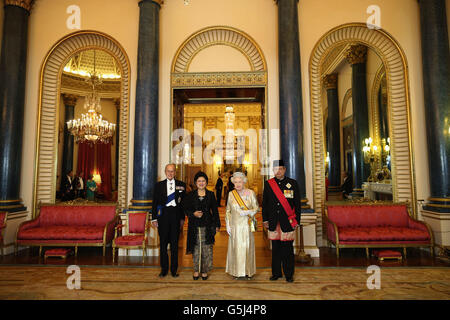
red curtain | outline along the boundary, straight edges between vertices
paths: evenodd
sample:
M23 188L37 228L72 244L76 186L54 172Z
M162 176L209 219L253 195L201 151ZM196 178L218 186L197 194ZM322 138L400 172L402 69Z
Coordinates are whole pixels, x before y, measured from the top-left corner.
M111 169L111 142L106 144L100 143L97 144L97 166L99 174L101 178L101 184L98 189L104 194L106 200L111 200L112 196Z
M86 185L86 181L88 180L90 174L93 174L95 157L95 150L94 145L84 142L80 142L78 145L78 152L77 173L82 172L83 176L84 185Z

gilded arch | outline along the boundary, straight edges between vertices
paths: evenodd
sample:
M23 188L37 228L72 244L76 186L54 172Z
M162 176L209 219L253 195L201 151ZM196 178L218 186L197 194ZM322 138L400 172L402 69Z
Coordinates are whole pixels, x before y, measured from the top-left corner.
M388 99L389 103L389 112L391 143L393 197L394 201L408 201L412 203L412 207L415 215L415 192L414 174L411 139L409 86L406 57L400 46L392 36L382 29L369 29L365 23L349 23L334 28L321 37L312 51L309 64L313 154L313 177L314 207L316 212L321 215L323 211L323 207L325 200L325 186L324 179L325 175L324 162L324 135L322 123L323 119L321 93L321 78L323 62L331 50L348 43L361 43L373 49L381 58L386 69ZM322 233L318 227L318 237Z
M96 49L106 51L116 59L121 70L122 79L121 84L119 136L118 201L118 208L126 208L128 180L128 127L129 111L130 63L125 51L117 41L108 35L97 31L80 31L68 35L57 42L50 50L45 58L41 68L37 133L36 137L36 161L34 187L33 214L38 202L49 203L55 203L57 166L58 113L61 89L61 76L64 67L73 54L88 49Z

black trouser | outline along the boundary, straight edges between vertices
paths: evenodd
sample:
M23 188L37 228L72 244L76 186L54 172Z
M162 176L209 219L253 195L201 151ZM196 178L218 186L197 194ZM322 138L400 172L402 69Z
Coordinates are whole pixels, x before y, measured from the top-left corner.
M286 278L292 278L294 274L295 263L295 259L293 247L293 241L272 240L272 275L280 277L282 276L282 268L284 274Z
M219 206L221 205L221 201L222 189L218 190L216 190L216 195L217 205Z
M170 270L173 274L177 272L178 266L178 243L180 228L180 221L177 216L177 209L174 207L165 207L162 216L158 220L158 231L160 239L160 258L161 272L165 274L168 272L169 266L169 262L167 250L167 246L170 242L171 261L170 266Z

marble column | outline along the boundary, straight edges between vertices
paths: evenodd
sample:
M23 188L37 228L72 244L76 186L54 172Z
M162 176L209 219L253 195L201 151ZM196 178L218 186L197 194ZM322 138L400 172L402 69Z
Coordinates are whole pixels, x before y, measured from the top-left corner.
M63 94L63 101L65 108L64 136L63 143L63 154L62 165L61 176L63 176L68 172L74 170L73 165L74 139L74 136L70 134L67 128L67 121L74 119L75 115L75 108L78 97L75 95ZM73 174L76 174L75 170Z
M352 45L346 53L346 57L352 68L352 93L353 115L353 174L354 188L352 194L353 197L362 197L364 194L362 187L362 183L366 181L370 174L370 170L368 165L364 161L363 146L364 148L364 139L369 137L368 108L367 94L366 73L367 47L363 45L358 44L356 45Z
M28 20L33 0L16 1L5 0L2 42L0 61L0 172L0 211L22 211L26 210L20 198L20 188L22 155L24 112L26 70L28 27Z
M279 66L279 103L280 125L280 154L286 165L286 175L298 181L301 194L302 209L306 210L310 209L306 197L303 143L303 117L301 71L299 41L298 6L298 0L278 0L278 44Z
M158 126L159 55L159 13L163 0L144 0L139 2L140 13L139 18L138 53L137 79L136 94L135 117L134 144L133 183L133 196L131 209L150 209L153 195L154 186L157 180L158 164Z
M328 168L328 176L329 182L328 193L338 193L341 191L340 162L340 127L339 106L337 84L338 74L335 73L327 75L324 79L324 83L327 94L328 115L327 122L327 141L329 157Z
M449 43L445 0L419 0L420 12L421 37L425 112L429 166L430 194L426 208L431 211L450 212L450 105L450 66Z

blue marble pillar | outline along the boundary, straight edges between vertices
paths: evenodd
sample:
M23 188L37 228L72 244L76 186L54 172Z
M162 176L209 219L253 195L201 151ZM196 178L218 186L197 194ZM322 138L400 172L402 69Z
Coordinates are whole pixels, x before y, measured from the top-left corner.
M136 209L150 209L153 195L153 189L157 179L158 163L158 101L159 79L159 13L161 1L144 0L139 2L140 13L139 20L138 53L137 83L136 90L134 146L133 181L133 196L131 208Z
M303 125L302 92L299 38L298 9L297 10L298 0L278 0L278 44L279 66L279 103L280 125L280 148L281 158L284 160L287 170L285 175L298 181L301 194L302 209L308 210L310 207L307 202L306 195L303 144Z
M22 155L24 112L26 69L28 29L28 22L31 6L26 0L22 3L16 1L5 1L0 67L0 182L0 211L19 211L26 210L20 198L20 188Z
M73 95L68 95L64 94L63 97L63 101L65 108L64 136L63 143L63 154L61 176L65 175L70 171L74 171L73 164L74 140L74 136L70 134L67 128L67 121L74 119L75 114L74 110L76 105L77 100L77 96ZM73 173L76 174L76 172Z
M337 84L338 74L329 74L324 78L324 83L327 94L328 117L327 118L327 141L329 157L328 168L328 176L329 182L328 193L336 193L340 192L341 180L340 148L340 127L339 106Z
M364 139L369 137L368 106L367 94L366 71L367 47L363 45L352 45L346 53L346 57L352 68L352 93L353 115L353 172L354 188L352 194L353 197L362 197L364 194L362 187L362 183L366 181L370 174L370 168L368 164L365 164L363 151L364 143Z
M428 152L430 189L431 195L425 209L441 212L450 212L450 80L450 66L449 43L445 0L419 0L420 14L421 35L425 112Z

